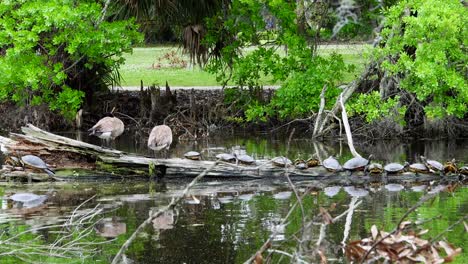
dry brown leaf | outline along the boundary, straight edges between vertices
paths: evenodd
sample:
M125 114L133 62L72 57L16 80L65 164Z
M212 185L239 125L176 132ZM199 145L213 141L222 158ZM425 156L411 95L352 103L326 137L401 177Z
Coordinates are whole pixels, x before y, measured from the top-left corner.
M401 223L399 227L399 229L404 229L406 226L411 224L413 222L409 221L405 221Z
M375 241L378 235L378 230L376 226L377 225L372 225L371 229L372 237Z
M400 259L405 257L411 254L412 252L412 250L408 248L405 249L399 253L398 257L400 258Z
M383 237L387 236L389 233L382 230L380 232L380 236Z
M468 232L468 225L464 220L463 222L465 229L465 231Z
M321 260L320 263L322 264L326 264L328 263L327 259L325 255L322 251L322 250L319 249L318 252L319 255Z
M461 253L461 248L459 248L455 249L452 245L444 241L439 241L438 243L439 247L444 249L446 253L447 256L443 259L447 262L449 262L453 261L453 257Z
M259 252L258 252L255 257L254 262L254 264L263 264L263 258L261 253Z
M427 229L420 231L418 234L418 236L424 235L424 234L428 233L428 229Z
M332 203L329 208L329 211L334 211L336 209L337 203Z
M418 255L416 256L407 256L407 258L415 262L426 263L428 263L427 259L423 256L422 255Z
M322 216L323 223L328 224L329 224L333 223L333 219L329 213L328 214L327 210L322 207L319 208L319 209Z

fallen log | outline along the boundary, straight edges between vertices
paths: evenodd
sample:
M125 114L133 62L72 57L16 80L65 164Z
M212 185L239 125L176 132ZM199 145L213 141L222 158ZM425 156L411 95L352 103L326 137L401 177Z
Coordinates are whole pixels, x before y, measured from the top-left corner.
M213 165L215 161L211 160L192 160L180 158L162 159L157 159L124 152L119 150L104 148L84 142L53 134L29 124L21 129L24 134L11 133L9 138L0 136L1 151L8 155L19 156L30 154L36 155L40 157L55 170L57 179L107 179L125 177L149 177L151 173L150 166L156 168L156 175L170 177L195 177L207 168ZM254 165L238 165L226 162L221 162L204 177L237 178L255 179L262 178L276 178L284 176L286 169L291 179L312 179L316 180L321 178L356 181L370 180L368 181L380 180L381 176L375 177L366 176L361 172L353 173L352 177L348 177L346 172L329 172L321 166L300 170L293 166L286 168L275 167L270 160L257 160ZM0 176L4 178L21 178L33 180L47 180L47 174L40 172L35 172L28 169L16 171L4 166L0 171ZM388 176L393 179L412 180L427 180L440 178L439 175L429 174L425 175L421 174L405 173L395 176Z

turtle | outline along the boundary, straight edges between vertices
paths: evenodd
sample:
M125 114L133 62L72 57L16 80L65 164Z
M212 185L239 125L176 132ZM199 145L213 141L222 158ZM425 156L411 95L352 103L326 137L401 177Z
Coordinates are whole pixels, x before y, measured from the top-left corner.
M428 160L423 156L421 156L421 159L426 166L428 167L431 172L444 172L444 166L440 162L433 160Z
M404 163L406 164L402 165L398 163L390 163L384 166L384 169L386 173L399 173L405 171L406 167L410 165L406 162Z
M455 159L450 160L452 161L446 161L444 165L444 173L457 173L458 171L458 169L455 162L456 162Z
M384 170L382 165L378 163L373 163L368 166L368 170L370 174L374 174L376 175L381 174Z
M22 165L21 164L20 159L14 156L7 156L5 160L5 164L10 165L14 167L18 167Z
M343 169L342 167L336 159L332 156L330 156L322 162L322 166L326 168L329 171L333 172L337 171L341 171Z
M308 167L308 165L306 161L301 159L296 159L298 160L295 160L294 164L297 169L301 169L301 170L309 168Z
M468 175L468 166L463 166L459 168L458 172L463 175Z
M184 156L185 158L193 160L200 160L201 156L201 154L199 152L195 151L190 151L184 154Z
M353 172L351 171L362 170L366 170L367 167L371 159L372 159L372 155L370 155L368 159L367 159L360 157L355 157L345 162L345 163L343 166L344 169Z
M222 153L217 155L216 154L216 159L227 162L233 162L237 159L236 158L234 155L226 153Z
M280 167L287 167L291 165L292 165L292 161L286 157L280 156L272 159L273 166L274 165Z
M255 159L254 159L250 156L246 154L238 154L240 155L235 155L237 161L244 164L251 164L255 163Z
M320 165L320 160L316 158L311 158L307 160L307 166L310 167L314 167Z
M21 203L22 207L30 208L35 207L41 205L47 200L48 196L46 195L39 195L32 193L16 193L8 197L10 199L15 202Z
M45 171L49 176L53 176L55 174L42 159L34 155L26 155L21 157L21 164L22 162L23 166L28 167L34 169L39 169Z
M429 170L427 166L425 164L421 163L414 163L410 165L409 166L409 171L416 173L427 173Z

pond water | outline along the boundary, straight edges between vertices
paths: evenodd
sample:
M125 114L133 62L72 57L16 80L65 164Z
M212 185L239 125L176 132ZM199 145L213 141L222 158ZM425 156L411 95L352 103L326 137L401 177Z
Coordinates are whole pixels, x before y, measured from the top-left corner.
M194 187L179 205L163 214L146 227L126 252L127 263L242 263L251 257L273 233L272 248L291 254L298 252L310 263L321 262L318 258L312 256L315 243L319 236L320 225L314 225L300 232L304 220L320 222L320 207L327 208L332 218L346 211L352 200L363 201L353 213L348 241L369 237L371 226L375 224L380 229L391 231L406 211L414 205L427 193L449 183L443 179L414 185L406 184L375 184L371 186L328 186L324 189L316 188L318 182L313 180L294 183L303 200L304 218L298 205L285 220L291 208L297 200L286 179L241 181L234 180L205 179ZM61 228L40 229L48 225L63 224L73 213L75 221L82 215L102 209L95 217L84 220L100 221L81 234L87 234L80 257L65 261L71 263L109 263L122 245L139 225L153 212L166 206L189 183L191 179L165 179L157 181L130 181L47 183L22 184L16 183L0 183L2 206L0 213L1 240L12 238L17 244L7 245L0 244L0 254L12 251L20 245L31 243L38 246L53 243L65 231ZM417 161L420 155L443 161L454 158L468 164L468 140L453 141L413 141L406 143L392 141L357 144L356 148L364 156L372 153L377 160L383 162ZM169 156L182 156L187 150L198 150L207 159L215 154L235 146L242 146L257 159L285 155L288 148L286 139L261 136L240 135L235 137L212 138L208 140L176 142ZM421 221L420 226L430 231L422 237L427 239L436 236L468 213L468 189L464 186L459 186L451 192L441 192L437 197L426 202L407 218L413 221ZM308 158L315 152L322 158L335 154L342 162L351 157L345 143L336 142L320 143L305 139L293 139L290 144L288 157L293 158ZM339 263L346 262L341 245L344 236L346 217L342 217L339 221L328 226L321 248L330 262ZM468 263L468 237L462 223L454 227L442 236L456 247L461 247L463 252L454 263ZM7 198L12 194L22 192L49 195L46 205L33 207L19 206ZM38 263L57 262L56 258L44 258L31 247L17 258L1 257L0 263L12 263L31 262ZM149 155L144 142L133 142L131 134L116 141L115 147L126 151ZM271 263L288 263L292 260L283 254L273 253ZM67 136L98 144L99 140L88 138L85 134L63 133ZM39 230L31 233L21 233L30 228Z

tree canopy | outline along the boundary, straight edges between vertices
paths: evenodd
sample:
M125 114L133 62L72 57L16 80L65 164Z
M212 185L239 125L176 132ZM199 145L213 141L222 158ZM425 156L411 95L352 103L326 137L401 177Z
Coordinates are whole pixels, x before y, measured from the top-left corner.
M141 37L137 30L137 26L132 20L108 22L104 20L103 5L93 0L81 0L77 1L63 0L15 0L15 1L0 1L0 76L0 100L11 100L21 105L31 105L48 104L51 110L58 110L66 117L72 118L80 106L85 95L100 87L106 88L118 80L118 68L124 61L122 57L123 52L131 52L132 45L140 41Z

